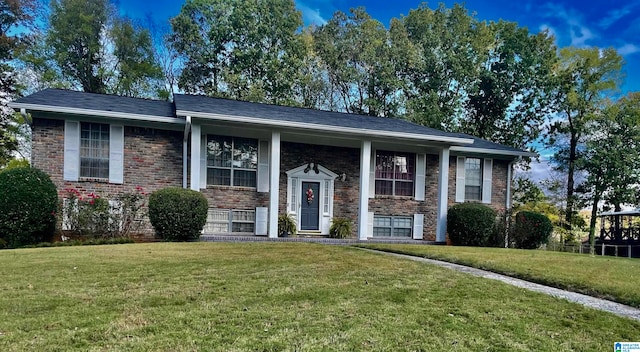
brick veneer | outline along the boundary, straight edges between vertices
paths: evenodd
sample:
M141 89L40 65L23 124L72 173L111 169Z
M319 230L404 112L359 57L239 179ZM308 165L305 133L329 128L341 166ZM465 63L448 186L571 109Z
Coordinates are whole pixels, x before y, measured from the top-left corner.
M64 188L75 188L84 193L94 192L107 197L123 192L133 192L137 186L142 186L148 193L169 186L182 187L182 132L137 127L125 126L124 173L124 184L119 185L102 182L71 182L63 180L64 140L64 121L35 117L32 126L32 165L48 173L58 189L60 198L65 196ZM279 213L285 213L287 202L287 171L312 161L317 163L338 174L346 173L346 181L335 180L333 217L346 217L353 221L353 237L357 235L360 170L360 150L356 148L325 146L298 143L282 142L280 160ZM437 155L427 155L425 181L425 201L417 201L410 197L377 196L369 201L369 211L381 215L411 216L416 213L424 213L424 240L435 241L439 163ZM261 193L252 188L210 186L203 191L211 207L227 209L253 210L257 207L268 207L269 193ZM498 211L504 211L506 198L507 170L509 161L494 159L493 165L492 196L491 207ZM448 200L449 206L455 205L456 173L456 157L450 158Z
M138 186L143 187L145 192L152 192L158 189L171 186L182 187L182 132L138 127L125 126L124 133L124 184L112 184L105 182L97 182L81 181L75 182L63 180L64 150L64 120L45 119L34 117L32 125L32 165L46 172L51 178L58 190L59 198L66 197L65 188L74 188L85 194L92 192L107 198L121 193L134 192Z

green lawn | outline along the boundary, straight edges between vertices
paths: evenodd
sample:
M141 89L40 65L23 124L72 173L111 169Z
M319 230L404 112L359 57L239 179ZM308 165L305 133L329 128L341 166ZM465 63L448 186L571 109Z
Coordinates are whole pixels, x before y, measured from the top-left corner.
M367 244L362 247L394 252L447 261L466 265L509 275L527 280L608 299L640 308L640 260L605 256L596 256L592 257L588 255L538 250L524 250L497 248L409 245L371 245Z
M3 274L0 283L0 351L273 351L360 350L383 351L487 351L594 351L611 350L615 341L640 341L640 323L490 280L473 277L438 267L360 250L356 248L295 243L155 243L9 250L0 251L0 265Z

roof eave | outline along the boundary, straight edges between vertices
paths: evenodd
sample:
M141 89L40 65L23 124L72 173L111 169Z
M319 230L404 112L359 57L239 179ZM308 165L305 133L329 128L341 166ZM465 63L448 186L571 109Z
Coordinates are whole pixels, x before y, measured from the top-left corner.
M537 153L524 151L502 150L497 149L481 148L475 148L471 146L454 146L449 149L454 152L468 153L487 154L508 156L517 157L536 157L540 156Z
M446 143L458 145L468 145L473 143L473 139L469 138L452 137L388 131L373 130L368 129L316 124L311 123L297 122L251 117L210 113L197 112L184 110L176 110L176 116L189 116L199 118L231 122L248 123L266 126L308 129L325 132L342 133L388 138L399 138L423 141Z
M16 102L12 102L7 105L12 108L17 110L22 109L26 110L68 114L94 116L129 120L133 120L154 122L184 125L186 120L180 118L127 113L123 112L99 110L77 108L65 107L37 104L29 104Z

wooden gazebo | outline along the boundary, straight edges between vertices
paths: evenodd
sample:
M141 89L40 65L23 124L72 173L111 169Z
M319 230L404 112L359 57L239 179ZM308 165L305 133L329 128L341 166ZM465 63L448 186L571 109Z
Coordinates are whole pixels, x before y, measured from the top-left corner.
M611 247L612 255L615 250L616 256L621 250L626 253L620 253L621 256L640 257L640 209L627 210L615 212L606 212L599 214L601 227L599 239L597 239L597 244L604 245L600 248ZM607 252L604 254L611 254Z

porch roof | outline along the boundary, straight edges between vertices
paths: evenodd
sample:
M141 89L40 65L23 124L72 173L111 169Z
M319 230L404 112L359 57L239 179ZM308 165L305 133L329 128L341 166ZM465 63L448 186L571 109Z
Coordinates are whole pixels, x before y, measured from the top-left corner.
M341 133L348 133L358 135L368 135L381 137L402 138L450 143L456 145L467 145L474 142L470 137L446 132L422 126L400 119L375 117L371 116L276 105L194 95L184 95L176 94L174 98L177 116L185 116L198 117L207 119L249 123L257 125L275 126Z

